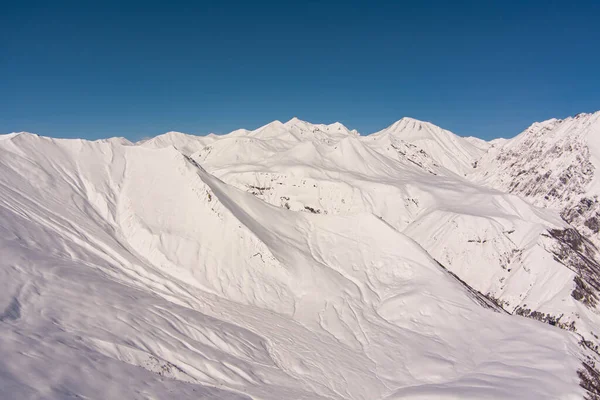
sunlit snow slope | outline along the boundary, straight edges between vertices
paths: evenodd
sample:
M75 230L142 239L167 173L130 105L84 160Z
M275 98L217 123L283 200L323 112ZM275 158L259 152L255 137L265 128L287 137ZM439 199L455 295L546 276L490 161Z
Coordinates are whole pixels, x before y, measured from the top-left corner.
M592 273L581 275L582 258L593 264L597 251L592 242L580 248L564 237L573 228L554 210L534 207L525 199L490 184L482 185L476 171L497 145L458 136L427 123L405 118L378 134L362 137L340 124L316 125L295 119L284 123L276 121L254 131L239 130L223 136L196 137L174 132L135 144L119 139L96 141L50 139L27 133L0 136L0 285L0 398L52 398L375 399L581 399L587 392L580 384L595 371L591 366L599 328Z

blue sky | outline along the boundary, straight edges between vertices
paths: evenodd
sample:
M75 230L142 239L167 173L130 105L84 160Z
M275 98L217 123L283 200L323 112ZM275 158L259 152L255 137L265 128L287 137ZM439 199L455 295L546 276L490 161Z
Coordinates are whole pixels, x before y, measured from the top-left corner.
M486 138L515 135L534 121L600 110L600 1L346 1L258 2L214 1L32 2L4 0L0 14L0 132L27 131L49 136L95 138L122 136L134 140L172 130L198 134L223 133L242 127L255 128L276 119L284 121L294 116L313 122L340 122L363 133L374 132L405 116L430 121L459 134Z

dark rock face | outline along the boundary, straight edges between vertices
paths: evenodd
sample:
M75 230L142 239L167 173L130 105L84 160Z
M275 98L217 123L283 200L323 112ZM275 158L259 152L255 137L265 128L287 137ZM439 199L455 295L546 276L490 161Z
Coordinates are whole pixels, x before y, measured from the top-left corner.
M575 288L572 293L572 297L591 308L595 308L598 302L600 295L600 264L598 261L600 257L598 250L592 242L583 236L576 230L572 228L566 229L557 229L549 230L549 235L556 239L557 245L552 251L556 260L577 273L575 279Z
M600 297L600 254L594 244L582 235L576 229L570 228L565 229L553 229L548 231L550 236L556 239L557 246L551 249L555 259L578 274L575 278L575 288L572 293L572 297L591 308L595 308Z
M320 214L321 212L321 210L318 210L312 207L308 206L304 206L304 209L314 214Z
M584 221L584 225L589 229L595 234L597 234L600 230L600 220L597 218L600 217L600 214L596 212L594 216L591 217Z
M573 206L562 210L561 215L564 220L575 226L582 228L585 233L594 237L598 237L598 233L600 232L600 204L596 195L592 198L586 197L581 198L578 203L574 204Z
M515 309L514 314L534 319L540 321L540 322L549 324L553 326L556 326L562 329L572 331L576 331L574 320L569 323L564 323L560 321L563 315L557 317L552 315L536 311L533 311L528 308L524 308L520 306Z
M587 393L584 400L600 400L600 373L597 369L596 364L592 359L588 361L584 361L582 368L577 371L578 375L580 379L580 386L585 389Z
M587 305L588 307L593 308L597 305L598 298L592 289L578 275L574 279L576 287L571 294L573 298Z

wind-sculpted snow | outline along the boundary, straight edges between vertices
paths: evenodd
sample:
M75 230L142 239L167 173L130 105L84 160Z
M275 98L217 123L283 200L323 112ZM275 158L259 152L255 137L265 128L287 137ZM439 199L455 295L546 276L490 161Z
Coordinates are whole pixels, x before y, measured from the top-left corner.
M340 124L315 125L295 119L285 123L275 122L256 130L199 138L173 132L135 145L119 138L93 142L51 139L25 133L0 136L0 283L0 398L58 398L371 399L548 399L579 399L585 394L582 386L582 362L594 347L594 333L600 330L594 307L573 296L578 272L570 267L581 251L560 233L570 228L557 212L536 208L518 197L478 185L463 176L475 161L495 146L457 137L432 125L408 119L387 129L393 133L364 138ZM390 136L392 144L411 149L403 154L378 138Z

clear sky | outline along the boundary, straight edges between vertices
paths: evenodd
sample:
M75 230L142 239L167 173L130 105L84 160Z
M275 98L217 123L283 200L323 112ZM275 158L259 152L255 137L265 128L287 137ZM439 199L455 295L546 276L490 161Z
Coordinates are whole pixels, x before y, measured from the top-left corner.
M225 133L240 127L252 129L276 119L283 121L295 116L306 121L328 123L339 121L363 134L376 131L405 116L430 121L456 133L489 138L515 135L534 121L600 110L600 1L357 1L162 1L102 1L0 1L0 132L27 131L49 136L95 138L121 136L134 140L172 130L198 134Z

